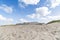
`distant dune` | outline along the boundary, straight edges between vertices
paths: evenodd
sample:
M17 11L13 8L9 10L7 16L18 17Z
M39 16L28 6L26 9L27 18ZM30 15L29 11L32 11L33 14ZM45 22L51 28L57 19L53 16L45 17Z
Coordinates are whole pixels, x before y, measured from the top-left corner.
M55 23L58 22L56 23L60 22L60 20L54 20L47 23L48 24Z
M50 23L46 25L47 24L41 23L24 23L23 25L21 24L11 25L7 25L9 26L5 25L0 27L0 40L60 40L60 22L53 22L55 23ZM36 25L37 24L39 25ZM42 25L41 26L41 24L42 24Z
M18 23L15 25L43 25L44 23L32 22L26 22L22 23Z

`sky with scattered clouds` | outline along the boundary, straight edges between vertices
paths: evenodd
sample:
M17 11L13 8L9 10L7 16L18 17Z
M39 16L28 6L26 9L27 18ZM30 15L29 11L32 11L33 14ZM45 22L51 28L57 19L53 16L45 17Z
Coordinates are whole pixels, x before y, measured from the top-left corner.
M53 20L60 20L60 0L0 0L0 25L11 24L13 24L25 22L35 22L46 23Z

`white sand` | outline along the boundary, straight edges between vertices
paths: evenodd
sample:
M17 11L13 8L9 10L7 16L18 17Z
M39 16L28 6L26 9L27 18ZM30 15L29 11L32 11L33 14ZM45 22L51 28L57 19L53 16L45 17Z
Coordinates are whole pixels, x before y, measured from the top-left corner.
M0 27L0 40L60 40L60 23L52 23L54 24L42 25L22 25L10 26Z

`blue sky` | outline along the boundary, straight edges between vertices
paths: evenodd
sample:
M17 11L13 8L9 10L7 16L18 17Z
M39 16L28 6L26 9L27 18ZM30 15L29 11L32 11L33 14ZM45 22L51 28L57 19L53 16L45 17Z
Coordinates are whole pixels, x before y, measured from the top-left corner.
M26 22L35 22L46 23L53 20L57 20L60 19L60 0L0 0L0 25L8 24L12 24Z

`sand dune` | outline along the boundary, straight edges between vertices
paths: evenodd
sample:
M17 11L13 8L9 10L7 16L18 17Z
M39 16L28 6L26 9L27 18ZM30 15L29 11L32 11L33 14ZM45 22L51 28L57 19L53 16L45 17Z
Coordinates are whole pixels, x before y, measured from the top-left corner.
M8 26L4 26L0 27L0 40L60 40L60 23L51 23L53 24L41 25L16 25Z

